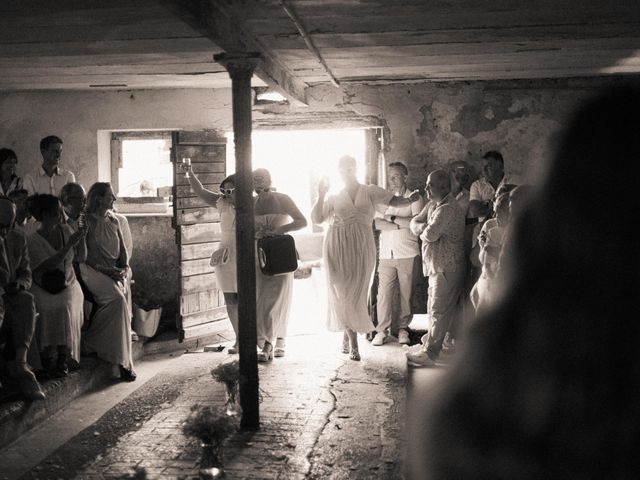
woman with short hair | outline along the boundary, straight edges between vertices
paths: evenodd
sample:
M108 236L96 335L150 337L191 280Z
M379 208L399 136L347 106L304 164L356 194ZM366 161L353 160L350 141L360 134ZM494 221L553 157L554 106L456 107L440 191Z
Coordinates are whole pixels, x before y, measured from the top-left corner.
M68 372L69 360L80 363L81 329L83 322L83 294L74 272L72 264L74 260L82 262L86 257L85 235L87 230L81 229L74 233L65 222L62 207L58 198L48 194L36 194L30 198L31 212L40 223L38 229L27 238L30 262L33 276L31 291L35 298L36 308L39 314L36 325L36 332L41 352L43 366L48 373L55 377L65 377Z
M236 337L234 345L227 350L230 355L238 352L238 305L236 259L236 241L235 194L235 174L230 175L221 181L219 192L214 192L204 188L201 182L193 172L192 165L188 164L186 172L186 176L192 189L196 195L208 205L217 209L220 216L220 229L219 260L214 260L214 269L216 276L216 283L222 292L225 300L226 309Z

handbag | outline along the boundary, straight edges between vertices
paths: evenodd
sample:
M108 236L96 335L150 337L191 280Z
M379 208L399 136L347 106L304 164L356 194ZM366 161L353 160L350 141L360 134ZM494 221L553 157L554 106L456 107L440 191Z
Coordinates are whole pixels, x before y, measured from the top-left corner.
M224 247L213 252L210 261L210 266L214 267L224 265L228 262L229 258L229 247Z
M53 269L45 270L41 277L39 286L48 293L53 294L58 294L66 288L66 277L65 272L57 268ZM64 233L60 232L63 248L65 245Z
M295 245L294 239L291 235L286 234L260 238L257 243L258 261L263 274L271 276L284 274L294 272L298 267L298 256Z
M42 274L40 283L40 287L46 291L51 294L56 294L62 292L66 287L66 275L62 270L58 269L50 269L52 270L47 270Z

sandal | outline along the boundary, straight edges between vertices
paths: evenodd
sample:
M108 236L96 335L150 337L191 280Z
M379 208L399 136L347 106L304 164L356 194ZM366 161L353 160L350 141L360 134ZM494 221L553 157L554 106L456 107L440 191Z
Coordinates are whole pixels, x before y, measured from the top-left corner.
M257 361L260 362L269 362L273 360L273 349L272 345L268 342L265 342L264 346L262 350L262 351L257 354Z
M350 352L349 357L351 360L356 361L360 361L361 359L358 349L352 349Z
M131 370L127 369L121 365L119 365L120 374L120 378L125 381L132 382L136 380L137 376L135 372L131 369Z
M277 338L275 345L274 353L274 357L284 357L285 355L285 343L283 338Z

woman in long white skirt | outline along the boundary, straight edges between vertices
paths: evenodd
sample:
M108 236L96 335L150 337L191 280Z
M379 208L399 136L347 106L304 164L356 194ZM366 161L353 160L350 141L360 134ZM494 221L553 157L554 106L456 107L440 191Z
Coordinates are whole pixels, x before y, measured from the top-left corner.
M83 262L86 256L85 229L74 233L65 222L62 207L58 198L52 195L44 194L30 197L31 210L40 223L37 231L29 235L27 242L34 281L31 288L39 315L36 328L43 364L50 375L63 378L68 372L68 363L71 359L77 365L80 361L81 329L83 322L83 294L74 272L72 264L73 260ZM58 285L52 285L43 280L49 271L60 271L60 281Z
M356 180L356 162L353 157L345 156L339 160L339 171L345 186L340 192L325 199L329 186L328 181L321 181L319 187L319 195L312 211L312 221L317 224L329 221L329 227L323 244L323 254L328 283L328 307L327 326L330 331L344 331L343 342L343 353L349 353L352 360L360 360L357 338L357 333L367 333L375 329L367 310L367 300L375 266L376 252L373 234L373 221L376 208L384 209L388 206L400 206L409 205L420 198L419 192L414 192L408 197L400 197L376 185L363 185Z

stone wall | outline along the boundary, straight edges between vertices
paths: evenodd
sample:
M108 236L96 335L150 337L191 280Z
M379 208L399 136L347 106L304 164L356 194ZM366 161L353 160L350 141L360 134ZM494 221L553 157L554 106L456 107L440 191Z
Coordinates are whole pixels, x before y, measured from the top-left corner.
M77 92L55 91L0 93L0 147L14 148L18 157L18 174L22 176L42 163L38 143L45 135L54 134L63 138L62 165L76 174L77 180L87 188L96 181L109 181L109 130L183 129L196 130L207 128L226 130L231 126L231 99L229 90L152 90L148 91ZM171 217L154 216L140 217L130 216L129 221L133 236L135 249L132 264L136 286L152 292L164 304L163 317L169 322L176 312L179 292L179 267ZM107 166L98 163L100 134L107 132L105 150L100 151Z
M504 154L506 173L517 183L539 183L554 149L554 142L558 133L577 104L603 85L631 82L634 78L604 79L585 79L438 83L388 86L347 86L342 90L329 86L319 86L311 89L309 97L313 109L337 111L352 116L361 115L369 119L374 116L387 131L386 162L402 161L409 165L412 182L416 186L422 186L429 171L455 160L467 160L479 173L482 153L495 148Z
M170 322L174 319L178 311L177 297L180 290L178 253L175 242L175 232L171 224L171 216L129 216L128 219L134 243L134 251L130 263L135 283L134 292L141 288L148 299L163 306L162 316Z
M344 127L380 125L386 128L386 162L403 161L409 165L412 186L423 186L428 172L453 160L465 159L479 170L481 154L490 149L499 149L504 154L507 173L517 182L539 183L553 148L554 139L576 103L605 83L629 81L625 79L567 79L559 80L439 83L378 86L344 86L341 90L327 85L309 88L309 107L290 109L281 107L255 109L255 125L285 128ZM55 134L64 138L63 165L75 173L79 182L87 187L97 180L109 181L108 130L182 129L197 130L205 128L231 130L231 95L229 90L192 90L110 91L52 91L0 93L0 147L14 148L19 158L18 172L21 176L41 164L38 142L44 135ZM131 217L130 221L136 246L133 267L137 281L142 288L152 290L164 300L166 312L175 312L178 289L177 253L169 217ZM107 145L99 151L98 145L106 139Z

